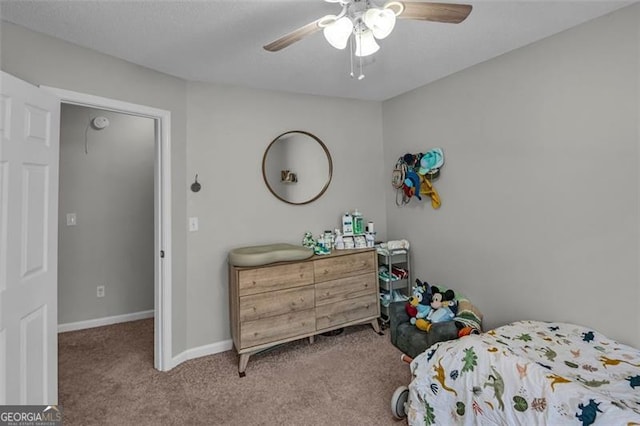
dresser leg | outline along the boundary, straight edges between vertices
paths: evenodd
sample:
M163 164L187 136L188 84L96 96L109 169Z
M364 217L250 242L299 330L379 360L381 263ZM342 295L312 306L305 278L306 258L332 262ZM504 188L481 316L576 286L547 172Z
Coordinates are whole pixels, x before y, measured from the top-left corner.
M240 354L239 364L238 368L239 376L241 377L245 377L245 371L251 354L247 353L243 354Z
M382 333L379 324L378 319L373 319L371 322L371 324L375 332L380 335L384 335L384 333Z

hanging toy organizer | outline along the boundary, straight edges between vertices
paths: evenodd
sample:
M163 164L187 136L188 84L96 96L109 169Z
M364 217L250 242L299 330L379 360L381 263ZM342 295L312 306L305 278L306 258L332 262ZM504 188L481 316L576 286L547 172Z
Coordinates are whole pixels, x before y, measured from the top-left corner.
M433 185L433 181L439 177L441 168L444 164L444 154L442 148L434 148L424 153L414 154L408 153L399 158L392 173L392 184L396 191L396 205L403 206L409 203L414 197L421 201L423 197L430 199L432 208L437 209L441 206L441 199L436 189Z

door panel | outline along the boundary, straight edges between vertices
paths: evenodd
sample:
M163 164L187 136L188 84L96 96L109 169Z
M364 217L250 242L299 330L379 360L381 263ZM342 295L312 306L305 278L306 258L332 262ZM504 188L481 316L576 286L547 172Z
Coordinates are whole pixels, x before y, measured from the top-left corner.
M30 104L26 104L25 107L25 140L31 142L40 143L46 146L49 146L51 141L49 133L50 127L51 113L46 110Z
M23 164L22 180L23 186L21 197L23 201L22 211L23 215L22 230L21 276L23 280L44 272L47 262L47 218L48 214L47 203L49 196L49 186L48 182L49 172L47 165L39 164Z
M60 103L58 98L2 71L0 102L0 268L0 370L0 404L57 404L57 220L59 127Z
M46 342L47 338L46 333L46 326L47 322L46 311L46 304L25 316L20 321L20 374L21 392L20 399L22 404L27 404L27 401L43 401L47 379L45 374L47 366Z
M6 382L7 384L6 376L6 330L0 330L0 403L4 403L6 400Z
M0 161L0 295L7 285L7 257L4 255L7 251L7 244L8 200L8 163L4 161ZM5 144L3 140L1 144Z

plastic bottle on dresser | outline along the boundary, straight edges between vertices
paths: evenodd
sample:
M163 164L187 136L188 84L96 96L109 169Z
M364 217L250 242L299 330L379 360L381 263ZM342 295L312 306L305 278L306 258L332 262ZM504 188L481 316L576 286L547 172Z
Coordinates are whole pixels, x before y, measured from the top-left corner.
M352 215L348 212L346 212L342 217L342 224L343 236L351 236L354 234L353 223L353 219Z
M364 220L362 214L356 208L352 216L353 220L353 231L354 235L362 235L364 232Z
M375 238L373 233L366 233L365 237L366 239L366 246L371 248L375 246Z
M334 246L334 235L331 230L325 230L324 233L324 238L325 246L331 250Z
M343 238L339 229L335 229L335 236L334 245L335 249L339 250L343 250L345 248Z

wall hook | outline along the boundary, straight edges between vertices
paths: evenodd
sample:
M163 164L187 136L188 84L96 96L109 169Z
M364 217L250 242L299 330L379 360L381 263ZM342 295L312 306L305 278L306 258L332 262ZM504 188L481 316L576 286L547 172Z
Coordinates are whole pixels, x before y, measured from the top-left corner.
M199 192L201 188L201 185L198 181L198 174L196 174L194 183L190 187L193 192Z

